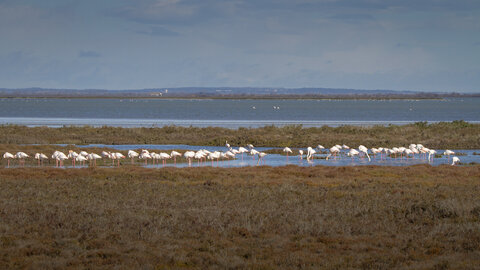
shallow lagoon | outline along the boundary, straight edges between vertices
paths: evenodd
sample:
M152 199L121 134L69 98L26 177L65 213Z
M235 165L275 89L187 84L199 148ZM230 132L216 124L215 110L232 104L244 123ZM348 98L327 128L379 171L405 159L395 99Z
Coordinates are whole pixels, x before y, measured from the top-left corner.
M371 156L371 162L366 158L355 157L353 160L346 156L345 150L340 158L326 160L327 152L319 153L315 154L315 159L311 162L307 162L304 155L303 160L299 159L298 153L298 149L293 149L295 156L288 156L288 162L286 155L272 154L268 154L264 159L265 163L261 165L274 166L296 165L299 166L315 166L319 165L328 166L351 166L368 165L391 166L406 166L420 164L428 164L435 166L446 164L451 164L451 158L444 156L438 158L434 158L432 163L422 158L418 158L418 154L415 158L390 158L388 157L381 159L379 155L376 157ZM106 147L124 151L132 149L146 149L150 151L160 152L160 150L170 153L171 150L180 150L185 151L189 150L196 151L203 149L210 151L226 151L227 147L211 146L170 145L114 145L92 144L90 145L78 145L78 147ZM258 166L258 158L253 159L250 155L244 154L243 159L241 155L237 155L237 158L233 160L214 161L213 166L226 168L233 167ZM476 163L480 163L480 155L474 155L474 153L480 153L480 150L460 150L450 149L457 154L463 164ZM192 160L192 167L203 166L212 166L212 162L208 161L200 164L195 160ZM262 147L254 148L259 151L266 151L274 149L280 149L282 148ZM150 160L146 167L153 168L162 168L162 164L152 165ZM180 162L175 166L179 167L188 167L188 163ZM436 150L438 154L442 154L445 150ZM165 166L174 166L174 164L169 163ZM129 162L128 158L123 162Z

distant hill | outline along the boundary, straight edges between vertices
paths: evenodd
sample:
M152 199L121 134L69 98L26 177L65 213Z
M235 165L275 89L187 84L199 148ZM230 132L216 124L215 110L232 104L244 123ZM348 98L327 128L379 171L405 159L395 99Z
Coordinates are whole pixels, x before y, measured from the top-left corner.
M183 97L190 98L194 97L223 98L235 97L238 98L272 98L277 97L308 98L386 98L390 97L395 98L410 98L414 97L423 98L432 98L452 96L480 96L479 94L439 93L428 93L417 91L372 90L345 89L323 88L271 88L249 87L180 87L176 88L157 88L133 90L129 90L79 89L59 89L37 88L30 88L14 89L0 88L0 97L107 97L120 97L143 98L149 97L162 98L179 98Z

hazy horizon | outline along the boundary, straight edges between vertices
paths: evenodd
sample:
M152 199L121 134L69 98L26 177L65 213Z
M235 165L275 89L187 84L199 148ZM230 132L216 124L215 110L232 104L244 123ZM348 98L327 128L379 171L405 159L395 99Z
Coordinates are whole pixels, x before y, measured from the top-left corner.
M189 0L114 0L97 1L49 0L45 1L23 0L0 0L0 88L30 88L131 90L155 88L200 87L316 88L476 93L480 91L480 2L472 0L452 1L444 0L408 1L348 0L301 0L297 1L247 0L224 1L216 0L197 1Z

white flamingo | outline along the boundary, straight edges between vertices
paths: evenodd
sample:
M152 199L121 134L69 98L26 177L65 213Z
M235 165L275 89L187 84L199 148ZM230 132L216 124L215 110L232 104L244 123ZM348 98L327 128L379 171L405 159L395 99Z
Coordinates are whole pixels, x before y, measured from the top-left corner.
M17 152L15 156L15 158L16 158L19 160L19 164L23 166L25 165L25 159L29 157L30 156L23 152Z
M114 153L111 154L112 158L117 160L117 166L120 166L120 159L124 159L125 157L122 153L118 152Z
M452 164L451 165L453 166L460 162L460 159L456 156L455 155L452 159Z
M319 149L319 152L322 153L325 148L324 146L320 145L319 146L318 144L317 149Z
M413 159L414 157L414 152L410 149L405 149L404 153L405 153L407 160L409 157L409 155L413 155Z
M293 153L293 152L289 147L285 147L283 150L284 153L285 151L287 158L287 163L288 161L288 157L289 153Z
M359 149L360 153L361 152L368 157L368 160L371 161L370 157L368 153L368 148L364 147L366 146L360 145L358 149Z
M166 160L171 158L172 157L168 154L163 152L159 154L160 158L162 161L162 165L165 166L166 164Z
M261 153L258 153L258 158L257 167L263 160L263 164L265 165L265 161L264 159L267 154L263 152L259 152Z
M100 155L93 153L87 155L88 160L91 160L89 161L93 160L94 166L96 166L96 161L97 159L101 159L102 157Z
M232 158L233 159L235 158L235 154L231 151L228 151L224 153L225 157L228 159Z
M72 160L72 166L75 167L76 158L79 154L72 150L69 150L69 155L68 153L67 157Z
M195 153L194 157L197 161L197 165L200 166L200 164L202 161L202 159L206 158L207 154L203 151L200 150Z
M75 159L75 160L84 166L85 166L85 161L87 161L87 158L85 156L81 155L77 155Z
M254 149L251 149L250 151L250 155L252 155L252 159L255 159L255 155L259 154L260 152Z
M447 155L448 159L448 161L449 163L450 155L454 155L456 153L452 151L447 149L443 154L443 155Z
M298 150L299 154L299 159L302 160L303 160L303 156L304 152L303 150Z
M195 152L191 151L187 151L184 153L184 157L188 160L189 166L190 168L191 166L192 157L193 159L195 156Z
M102 151L101 154L102 158L107 159L105 158L112 159L112 163L113 161L112 155L111 153L106 151ZM106 162L105 160L104 163Z
M247 149L243 147L239 147L238 151L242 154L242 162L243 160L243 153L248 153L248 150Z
M43 165L43 160L48 159L48 158L45 154L41 153L36 153L34 158L37 160L38 164L38 166Z
M328 156L327 154L326 160L328 160L333 154L335 161L337 156L337 155L340 151L340 148L336 147L338 146L334 146L330 148L329 151L330 152Z
M354 160L354 156L358 155L360 152L355 149L350 149L350 150L347 154L347 156L351 157L352 161Z
M52 159L55 159L56 161L56 167L63 166L63 161L68 159L67 155L60 151L55 151L52 155Z
M431 160L433 162L434 157L437 152L434 150L432 149L428 151L428 160Z
M220 152L216 151L212 153L207 154L209 155L207 157L210 161L211 159L212 167L214 166L214 159L217 159L217 167L218 165L218 161L220 157Z
M179 152L175 151L172 151L170 155L174 160L174 164L176 167L176 159L177 157L181 157L182 156Z
M308 147L307 150L307 158L306 156L307 161L311 161L309 160L314 158L314 156L313 156L316 152L312 147Z
M10 160L15 158L14 155L8 152L6 152L5 154L4 152L3 158L6 159L7 159L7 169L10 165Z
M140 154L135 151L131 150L129 150L127 154L127 155L131 160L131 164L134 164L134 158L138 157L139 155Z
M148 159L152 159L152 158L149 152L145 150L144 152L143 150L139 156L139 158L145 160L145 165L147 165L147 163Z

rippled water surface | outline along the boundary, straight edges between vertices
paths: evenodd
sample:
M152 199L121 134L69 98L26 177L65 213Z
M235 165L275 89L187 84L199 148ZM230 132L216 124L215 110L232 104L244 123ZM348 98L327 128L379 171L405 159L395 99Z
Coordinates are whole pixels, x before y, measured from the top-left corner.
M98 126L107 125L128 127L176 125L183 126L218 126L231 128L244 127L256 127L274 124L279 126L293 124L301 124L308 127L325 125L336 126L345 124L362 125L385 124L403 124L421 121L427 121L431 122L461 120L472 122L480 122L480 98L450 98L438 100L294 100L290 99L264 100L236 99L55 99L51 98L31 99L25 98L11 99L1 98L0 103L0 124L16 124L36 126L89 125Z

